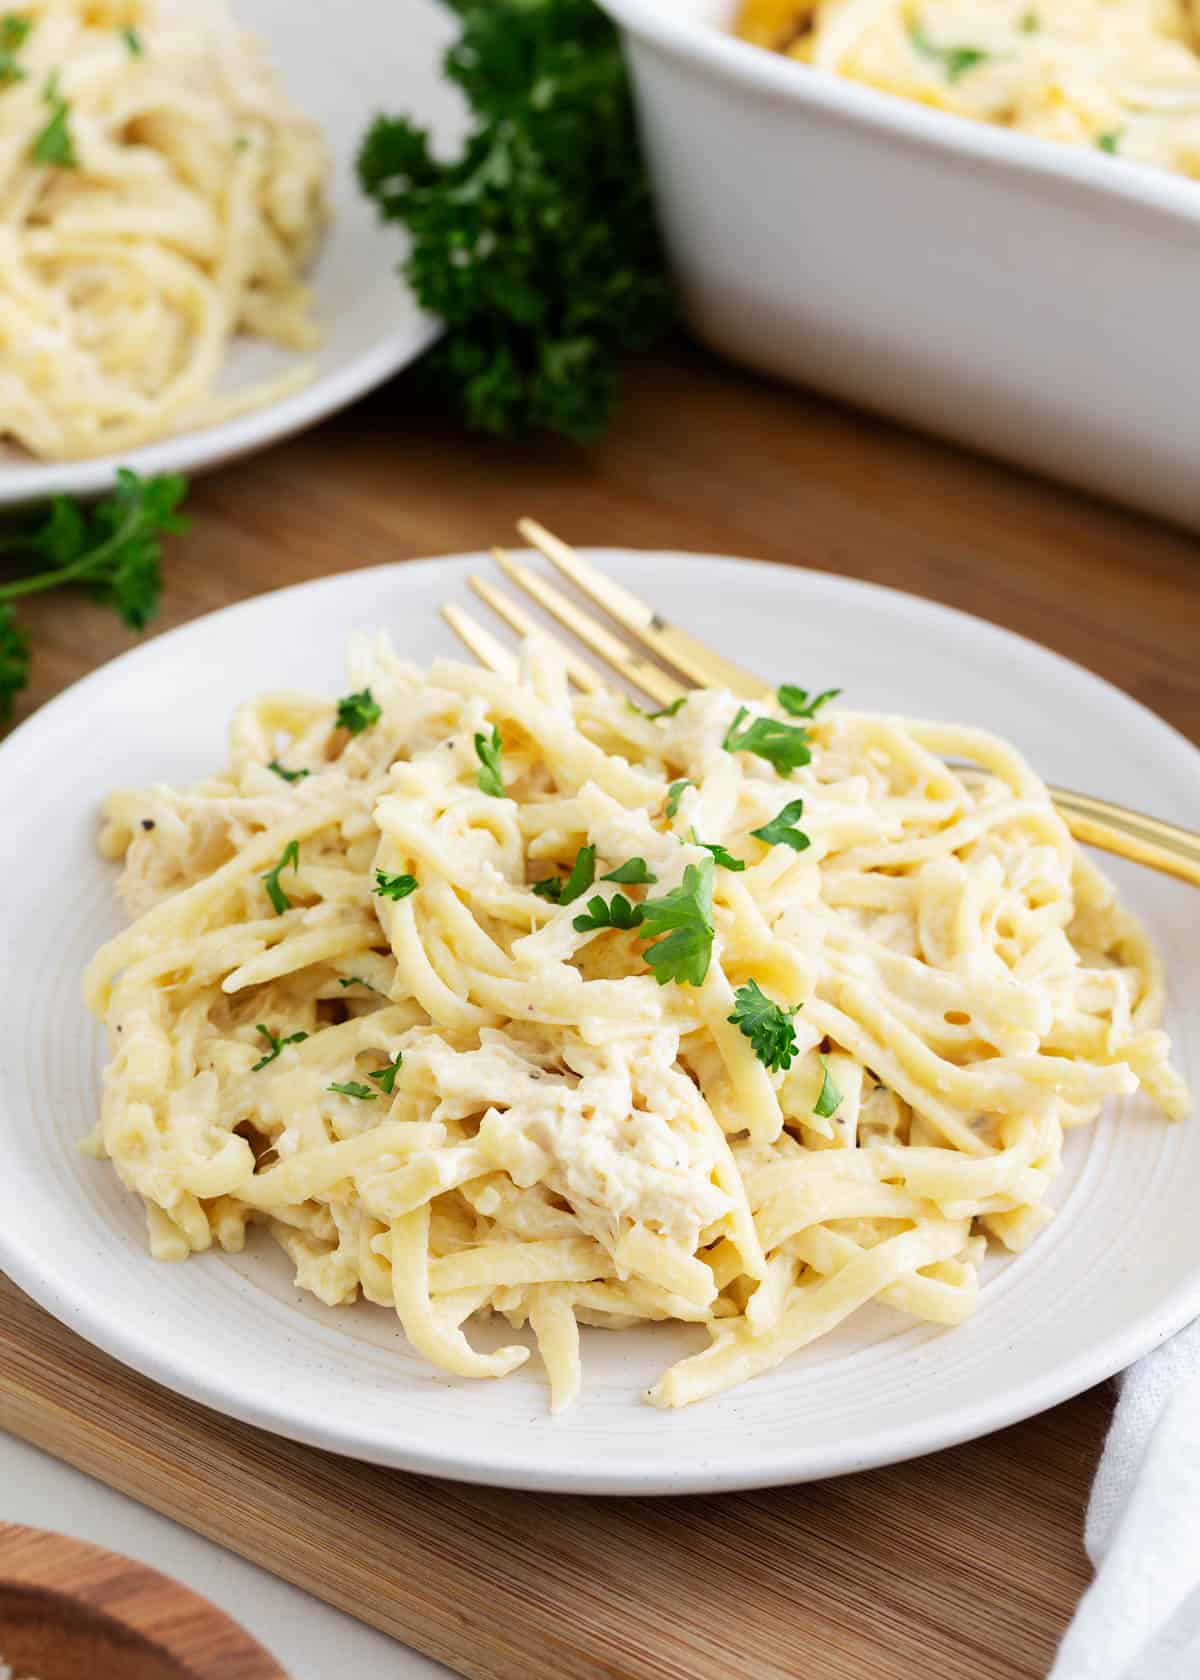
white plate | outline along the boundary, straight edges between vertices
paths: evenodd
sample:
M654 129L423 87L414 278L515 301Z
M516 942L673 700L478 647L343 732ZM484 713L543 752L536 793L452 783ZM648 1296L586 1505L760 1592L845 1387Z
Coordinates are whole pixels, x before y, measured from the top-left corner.
M1170 1127L1139 1101L1117 1103L1096 1127L1071 1136L1067 1168L1051 1196L1060 1214L1028 1253L993 1267L976 1317L953 1331L912 1324L882 1307L861 1315L778 1370L721 1398L668 1414L646 1405L640 1393L670 1359L704 1339L696 1330L584 1331L585 1393L575 1411L552 1421L536 1364L497 1384L450 1380L409 1353L392 1314L370 1305L331 1311L297 1296L282 1258L266 1237L238 1260L208 1254L171 1267L147 1259L140 1211L110 1170L75 1151L95 1114L102 1039L80 1004L79 973L96 946L121 926L112 869L94 854L97 805L111 786L198 779L223 762L226 725L235 701L276 684L340 691L344 641L355 628L389 626L401 649L423 660L456 649L436 610L484 556L359 571L254 599L161 637L103 668L36 714L0 750L0 872L5 903L0 968L0 1150L5 1188L0 1263L36 1299L79 1333L147 1375L214 1408L303 1441L409 1470L536 1489L636 1493L717 1490L807 1479L888 1462L975 1436L1060 1401L1120 1368L1200 1311L1200 1122ZM1161 721L1104 682L1035 645L967 616L890 591L812 572L693 556L612 551L596 558L666 612L685 606L688 626L770 678L844 687L855 704L956 718L1004 731L1051 777L1200 827L1200 754ZM1192 889L1121 864L1120 886L1149 924L1169 965L1178 1061L1200 1086L1200 962Z
M432 127L441 146L454 146L465 124L465 106L440 72L441 57L455 30L450 12L434 0L354 0L353 19L333 28L325 0L235 0L236 16L264 42L293 100L320 124L332 154L329 190L332 219L311 276L315 314L324 334L311 382L282 401L218 426L188 431L122 455L68 463L44 463L0 444L0 505L17 505L56 493L89 494L107 490L122 464L142 473L203 471L301 430L353 401L416 359L438 334L438 323L422 313L396 269L407 247L396 225L381 225L354 178L354 158L368 124L376 113L407 114ZM244 338L235 342L218 385L231 391L288 370L306 357Z

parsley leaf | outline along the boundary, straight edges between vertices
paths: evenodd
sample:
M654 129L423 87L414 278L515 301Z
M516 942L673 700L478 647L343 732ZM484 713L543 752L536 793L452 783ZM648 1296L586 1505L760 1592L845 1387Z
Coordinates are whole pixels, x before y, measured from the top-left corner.
M955 84L966 72L984 62L992 55L987 50L966 46L941 47L931 42L918 22L913 22L909 29L909 37L916 52L926 58L940 63L944 69L948 81Z
M656 884L659 878L650 871L644 859L639 856L635 856L603 876L602 880L625 884Z
M688 695L682 695L668 705L656 710L646 710L639 706L631 700L626 701L631 710L640 716L652 721L664 718L676 716L688 699Z
M770 1070L788 1070L797 1052L797 1041L792 1023L799 1006L786 1009L775 1003L763 993L752 978L735 992L735 1011L728 1019L749 1039L756 1056Z
M506 796L500 767L502 748L499 728L494 726L490 738L482 733L476 733L474 739L475 750L480 763L480 768L477 774L477 785L482 792L491 796L501 798Z
M398 1051L395 1056L394 1060L382 1069L369 1073L368 1077L379 1085L382 1090L389 1096L393 1094L396 1075L401 1068L403 1059L402 1052Z
M1031 9L1024 12L1018 20L1017 28L1021 33L1028 34L1037 32L1040 27L1040 21L1036 12Z
M463 30L445 60L446 77L464 91L475 115L473 128L459 157L444 162L428 133L404 117L378 117L364 139L357 161L358 180L383 219L407 224L410 244L403 272L424 308L444 321L445 332L425 362L426 371L471 426L512 435L543 426L582 440L598 435L609 421L623 352L647 347L664 332L675 312L639 145L632 100L616 30L593 0L452 0Z
M714 934L712 904L713 862L706 858L701 865L687 865L681 886L658 898L647 899L640 908L646 931L641 937L658 941L645 950L645 958L660 985L672 980L680 984L699 986L703 983L710 964Z
M294 840L287 844L277 864L270 870L260 877L265 883L268 896L276 914L281 915L291 908L291 903L280 885L279 876L284 869L290 866L294 871L298 871L298 842Z
M354 975L349 976L339 977L339 985L343 990L355 984L359 984L372 991L379 991L367 980L363 976Z
M741 726L748 714L747 707L740 707L722 743L725 750L732 753L747 751L771 763L781 776L787 777L796 768L812 762L807 733L802 726L792 725L767 717L754 718L743 730Z
M834 1114L843 1100L843 1096L829 1072L826 1056L820 1053L819 1057L824 1076L820 1091L812 1112L821 1118L829 1118Z
M643 917L642 907L633 905L625 895L617 892L609 902L598 894L588 901L586 913L575 917L572 924L576 931L583 932L609 927L627 931L641 924Z
M783 844L798 852L807 849L811 843L810 838L794 825L803 813L803 799L797 799L785 805L776 816L763 826L751 831L752 835L770 846Z
M741 872L745 870L746 863L728 852L721 843L707 843L699 840L694 827L690 832L690 838L693 844L701 847L711 853L717 865L732 872Z
M330 1092L362 1100L376 1100L377 1093L373 1092L365 1085L357 1081L352 1081L344 1083L333 1082L326 1089Z
M32 19L19 14L9 13L0 18L0 86L25 79L26 72L16 61L15 55L27 37L32 26Z
M1117 129L1100 134L1096 139L1095 143L1098 148L1109 155L1117 155L1120 141L1124 133L1124 129Z
M309 776L311 772L306 768L294 770L289 770L282 766L277 760L272 759L266 767L289 784L297 782Z
M336 714L337 725L356 735L377 724L382 716L382 709L374 699L368 687L341 698L337 701Z
M795 685L784 684L777 691L777 698L781 707L792 716L808 718L813 718L821 706L841 694L841 689L834 688L818 693L810 699L809 691Z
M376 884L373 890L374 894L394 901L401 901L417 889L419 883L414 876L408 873L398 874L390 874L378 868L375 871Z
M144 44L138 31L134 26L124 28L121 32L122 39L132 56L142 56L144 52Z
M15 697L27 684L30 664L30 652L28 638L14 620L11 605L0 601L0 722L5 721L11 714Z
M309 1036L307 1032L301 1031L285 1037L277 1037L265 1025L259 1024L255 1030L267 1041L268 1049L261 1059L252 1066L251 1071L256 1073L279 1057L285 1047L305 1041Z
M595 845L585 845L579 849L569 874L566 878L550 877L533 884L532 889L536 895L554 903L568 904L579 898L594 883L596 849Z
M666 801L666 814L669 819L673 819L677 813L682 796L686 789L696 785L693 781L686 779L680 779L671 784L668 790Z
M33 141L30 154L34 162L44 165L65 168L76 168L78 163L68 122L70 110L69 103L59 92L58 77L55 72L47 81L42 97L51 113L45 125Z

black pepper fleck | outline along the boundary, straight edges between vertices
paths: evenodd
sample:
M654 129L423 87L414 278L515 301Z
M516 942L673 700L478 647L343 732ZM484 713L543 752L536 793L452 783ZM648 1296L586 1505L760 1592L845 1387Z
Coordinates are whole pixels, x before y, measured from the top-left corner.
M156 827L154 820L150 819L141 819L141 826L144 831L150 831Z

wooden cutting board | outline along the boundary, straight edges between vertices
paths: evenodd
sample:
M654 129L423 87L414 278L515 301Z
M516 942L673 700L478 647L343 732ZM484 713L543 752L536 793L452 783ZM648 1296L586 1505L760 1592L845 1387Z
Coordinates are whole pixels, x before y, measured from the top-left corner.
M1056 1411L1052 1436L1020 1429L913 1464L816 1485L737 1496L649 1500L570 1498L480 1489L403 1475L286 1442L177 1398L88 1346L0 1277L0 1425L476 1680L865 1680L1043 1680L1065 1615L1087 1581L1082 1554L1056 1542L1064 1506L1074 1506L1072 1437L1094 1438L1095 1393Z

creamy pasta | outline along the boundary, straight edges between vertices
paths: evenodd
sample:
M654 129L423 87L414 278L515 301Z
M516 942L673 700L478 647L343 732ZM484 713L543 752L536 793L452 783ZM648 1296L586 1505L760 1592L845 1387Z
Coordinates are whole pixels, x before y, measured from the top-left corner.
M255 42L234 25L223 0L29 0L0 15L0 437L36 456L59 460L124 451L188 427L207 425L276 399L311 376L306 365L234 392L214 388L235 334L248 333L292 350L310 348L318 341L302 276L321 229L327 157L320 133L285 98Z
M928 105L1045 138L1085 146L1194 177L1200 176L1200 49L1195 6L1188 0L742 0L736 28L744 37L831 72Z
M463 1328L485 1312L532 1330L557 1410L579 1392L581 1325L619 1328L672 1319L705 1327L710 1345L666 1370L649 1398L680 1407L770 1369L872 1300L915 1318L953 1326L975 1309L985 1248L1021 1249L1046 1222L1065 1129L1094 1119L1106 1098L1143 1090L1169 1118L1183 1117L1188 1097L1159 1026L1164 982L1152 947L1068 834L1037 775L1001 740L964 726L865 713L784 693L789 711L703 690L652 717L612 693L573 694L551 649L530 642L518 681L448 661L422 673L379 639L355 644L348 695L339 702L288 691L249 702L234 717L228 768L195 788L115 792L107 803L102 850L125 864L120 888L133 921L89 965L86 998L107 1024L111 1055L93 1147L145 1203L151 1251L162 1260L243 1246L249 1226L264 1225L294 1264L298 1285L333 1307L364 1299L395 1310L414 1349L456 1377L502 1377L530 1357L525 1340L479 1352Z

